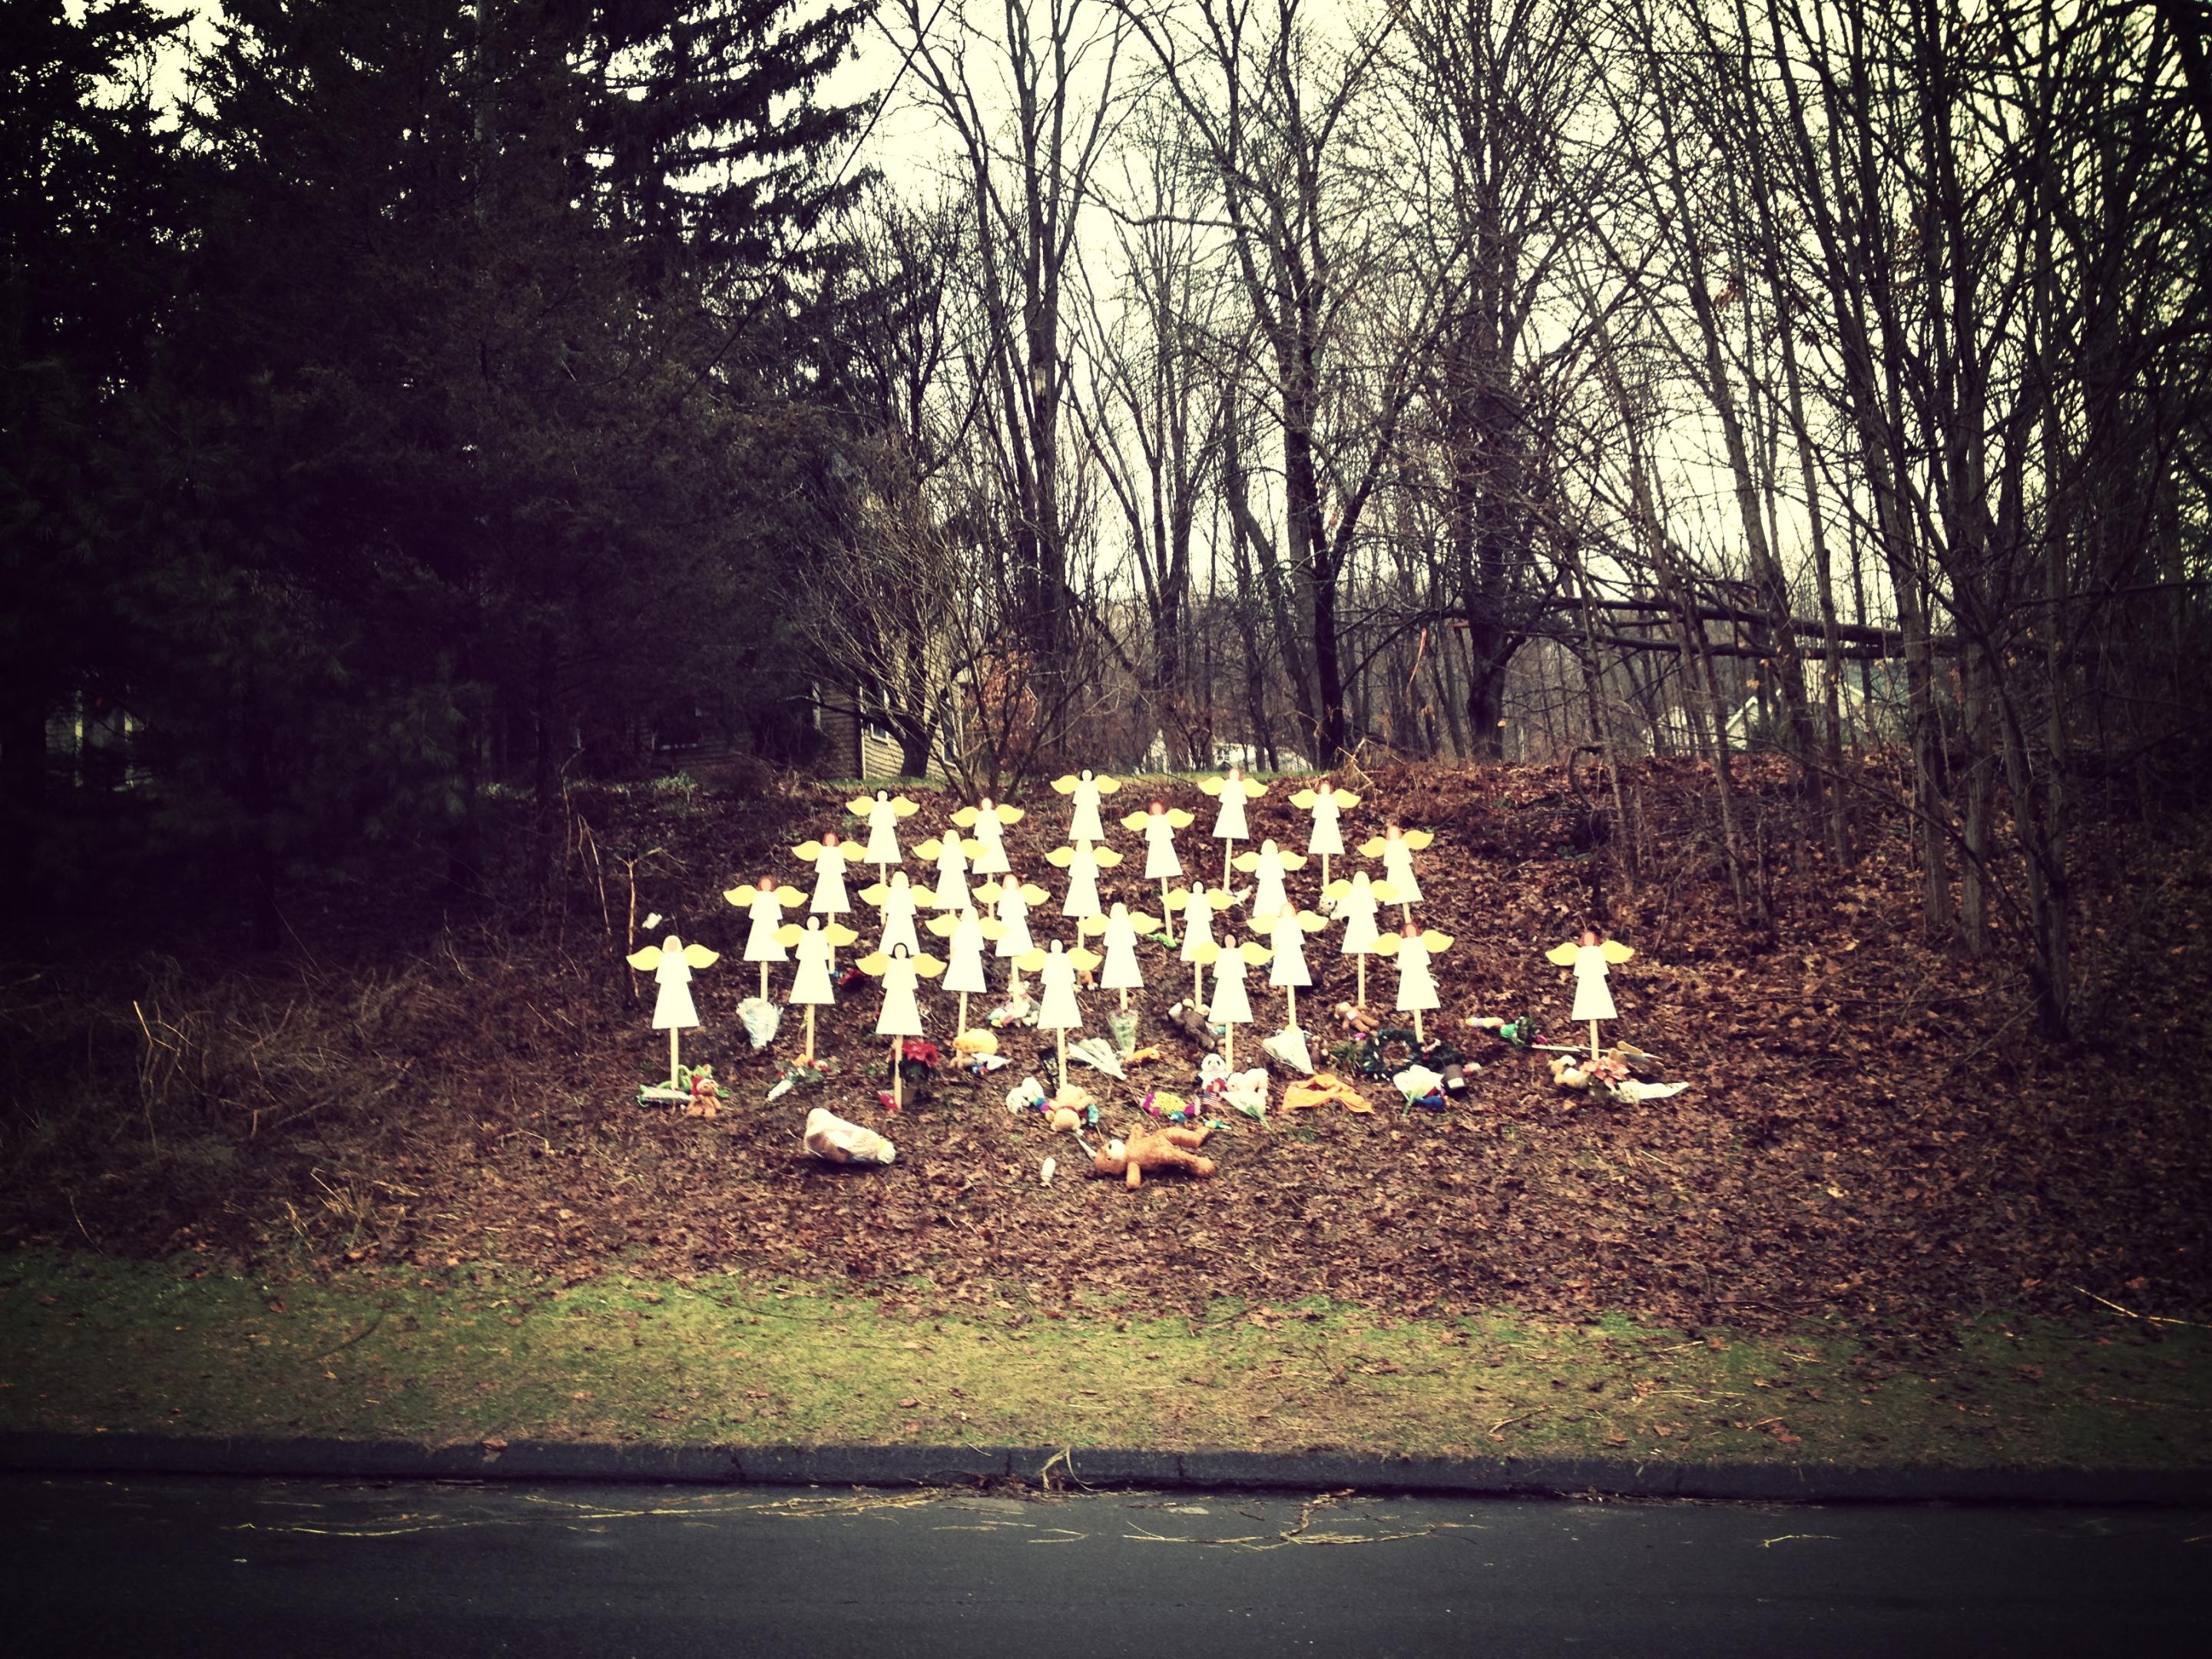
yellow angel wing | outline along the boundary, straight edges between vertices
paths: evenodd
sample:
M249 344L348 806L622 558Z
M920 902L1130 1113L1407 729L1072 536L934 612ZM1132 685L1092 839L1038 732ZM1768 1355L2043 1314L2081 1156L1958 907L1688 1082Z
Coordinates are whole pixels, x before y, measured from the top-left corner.
M1147 827L1152 816L1148 811L1139 811L1126 815L1120 820L1125 829L1133 831L1142 831Z
M994 941L1003 937L1009 931L1006 925L992 917L984 917L979 921L979 928L982 937L987 940Z
M757 892L756 889L746 887L738 887L724 890L723 896L728 903L741 908L749 908Z
M1160 920L1143 912L1129 912L1127 918L1140 935L1158 930L1162 925Z
M865 857L865 847L858 842L848 840L840 842L835 850L849 864L859 864Z
M1442 953L1450 949L1455 941L1455 937L1434 929L1425 929L1420 936L1421 940L1432 956Z
M1239 947L1239 951L1248 963L1255 966L1264 964L1269 961L1273 954L1272 948L1255 940L1249 940Z
M1051 781L1049 787L1061 795L1071 795L1079 786L1079 779L1074 775L1066 775Z
M894 799L893 804L896 817L902 819L911 817L920 811L920 803L906 797L900 797Z
M695 969L702 969L713 966L720 958L720 953L696 944L688 944L684 946L682 953L687 963Z
M855 964L860 970L872 977L879 977L887 970L891 959L882 951L876 951L858 959Z
M1398 952L1401 941L1401 935L1390 933L1382 935L1376 939L1370 948L1370 953L1385 957L1395 957Z
M1060 869L1066 869L1073 863L1074 853L1072 848L1061 847L1054 848L1046 854L1047 861Z
M1319 797L1314 789L1308 787L1298 791L1291 797L1291 804L1296 808L1310 811L1317 803Z
M1218 942L1209 940L1194 948L1191 952L1191 960L1199 965L1211 966L1218 960L1222 948Z
M806 902L806 895L796 888L787 885L782 885L775 890L775 896L779 904L787 909L798 908Z
M1124 855L1108 848L1102 846L1094 849L1093 857L1098 866L1104 868L1114 868L1124 861Z
M1339 790L1335 792L1335 799L1340 810L1349 810L1358 806L1361 799L1358 795Z
M1248 777L1243 780L1243 787L1249 799L1256 799L1267 794L1269 787L1266 784L1252 778Z
M935 860L942 855L945 843L938 838L932 837L918 844L915 849L916 855L926 860Z
M959 925L958 917L950 915L945 915L925 920L923 926L936 937L942 939L950 939Z
M1376 836L1361 844L1358 849L1361 856L1370 859L1380 858L1388 845L1385 837Z
M918 974L926 978L933 978L944 974L946 965L943 961L924 953L917 953L912 958Z
M659 946L648 945L628 956L625 959L632 968L641 971L654 971L659 965L662 953Z
M1035 949L1012 959L1015 967L1025 972L1041 972L1048 959L1048 952L1042 949Z
M1370 882L1370 890L1378 902L1387 904L1401 902L1401 892L1392 884L1385 881L1375 880Z
M861 890L859 896L870 904L880 908L885 903L889 896L890 889L884 883L878 882Z
M1633 949L1616 940L1607 939L1601 947L1604 958L1607 963L1623 963L1633 957L1635 952Z
M1033 907L1045 902L1048 896L1045 890L1032 884L1023 884L1019 889L1020 895L1027 904Z
M1164 908L1170 911L1178 911L1185 908L1191 903L1191 896L1188 889L1178 888L1165 893L1163 898Z
M1416 829L1403 831L1402 838L1410 849L1416 851L1425 850L1433 843L1434 831Z
M843 946L856 943L860 936L856 931L840 923L830 921L825 923L823 931L834 945Z
M1305 855L1285 851L1278 854L1285 871L1296 871L1304 867L1307 860Z
M1210 908L1218 914L1225 912L1241 902L1237 896L1218 887L1208 890L1207 900Z
M994 811L1001 823L1009 827L1020 822L1025 815L1025 810L1003 804L997 806Z
M1234 868L1244 873L1252 873L1258 868L1260 854L1255 851L1249 850L1245 853L1237 855L1231 861Z
M1078 925L1079 933L1096 936L1103 934L1108 926L1108 918L1103 915L1081 918Z
M1575 941L1566 941L1546 951L1547 959L1555 964L1564 966L1572 966L1577 959L1578 946Z
M1197 786L1200 792L1210 796L1218 796L1224 792L1225 779L1209 777L1200 780Z
M1066 952L1067 957L1080 971L1093 971L1103 964L1103 957L1085 948L1079 947Z
M811 840L792 848L793 854L803 861L812 863L821 856L824 849L823 844L817 840Z
M872 797L862 796L853 799L846 803L848 810L854 814L865 818L869 816L875 804Z
M1103 775L1094 775L1094 781L1102 796L1117 793L1122 786L1121 779Z
M1340 901L1348 896L1352 890L1352 883L1346 878L1340 878L1327 885L1323 890L1325 896L1335 901Z
M1195 821L1194 814L1183 809L1169 808L1165 815L1172 829L1178 830L1190 827Z
M978 808L972 806L963 806L955 811L951 816L951 823L963 829L971 827L979 821L981 815Z
M1312 912L1299 911L1296 918L1297 925L1302 931L1310 933L1318 933L1327 927L1328 923L1326 919Z
M787 948L797 945L805 936L805 929L795 923L788 923L775 930L774 936L780 945Z

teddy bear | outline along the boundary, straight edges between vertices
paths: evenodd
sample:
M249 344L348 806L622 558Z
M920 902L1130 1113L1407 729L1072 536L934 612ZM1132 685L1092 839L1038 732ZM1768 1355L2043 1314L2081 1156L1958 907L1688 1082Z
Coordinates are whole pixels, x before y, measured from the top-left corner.
M1132 1133L1126 1139L1111 1141L1093 1157L1095 1173L1107 1176L1123 1176L1129 1188L1139 1188L1145 1170L1181 1169L1200 1178L1211 1177L1217 1169L1216 1162L1189 1151L1202 1145L1211 1131L1207 1127L1194 1129L1171 1127Z

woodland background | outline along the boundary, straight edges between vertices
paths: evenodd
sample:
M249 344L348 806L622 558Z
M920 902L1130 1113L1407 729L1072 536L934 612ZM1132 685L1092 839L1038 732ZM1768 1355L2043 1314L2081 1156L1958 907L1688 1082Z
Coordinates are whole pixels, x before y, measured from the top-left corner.
M168 917L211 949L283 942L304 889L442 915L495 902L526 927L582 876L576 785L667 771L672 745L715 739L744 793L809 761L823 688L850 693L923 769L1004 793L1058 769L1569 760L1625 882L1650 844L1627 759L1697 761L1716 880L1741 921L1768 929L1776 866L1844 879L1878 849L1902 850L1928 940L2010 964L2046 1034L2079 1032L2084 826L2184 815L2204 802L2211 102L2204 4L1691 0L883 0L877 7L766 0L240 0L172 20L140 1L13 7L0 66L0 859L11 915L49 933Z

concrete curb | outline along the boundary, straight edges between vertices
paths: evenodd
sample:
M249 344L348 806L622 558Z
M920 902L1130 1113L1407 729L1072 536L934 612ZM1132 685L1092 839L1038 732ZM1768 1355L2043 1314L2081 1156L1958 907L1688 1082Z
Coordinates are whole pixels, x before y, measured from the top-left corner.
M1333 1452L1285 1453L994 1447L636 1445L526 1440L437 1446L404 1442L27 1433L0 1436L0 1470L21 1473L223 1475L356 1480L589 1480L743 1485L911 1486L1040 1480L1048 1464L1073 1485L1101 1487L1337 1490L1474 1497L1568 1494L1770 1502L1940 1502L2115 1505L2212 1505L2212 1468L1940 1468L1909 1466L1852 1468L1811 1464L1708 1465L1597 1459L1418 1459Z

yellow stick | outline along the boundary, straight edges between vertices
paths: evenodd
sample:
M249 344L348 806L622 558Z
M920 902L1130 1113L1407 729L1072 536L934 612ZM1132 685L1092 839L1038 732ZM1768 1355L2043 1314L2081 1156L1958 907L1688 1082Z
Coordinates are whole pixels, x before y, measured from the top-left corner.
M1205 1012L1205 1002L1202 986L1202 964L1193 963L1194 990L1193 1003L1201 1012Z
M1329 854L1324 852L1321 855L1322 869L1321 884L1325 896L1329 883Z
M1415 1009L1413 1012L1413 1029L1417 1044L1425 1042L1422 1010Z
M1221 884L1224 891L1229 890L1231 872L1231 855L1233 850L1233 839L1224 839L1224 872Z
M1233 1073L1234 1067L1234 1040L1235 1023L1226 1024L1224 1030L1224 1060L1227 1068Z
M968 1030L969 994L963 991L960 994L958 1030L957 1036Z

